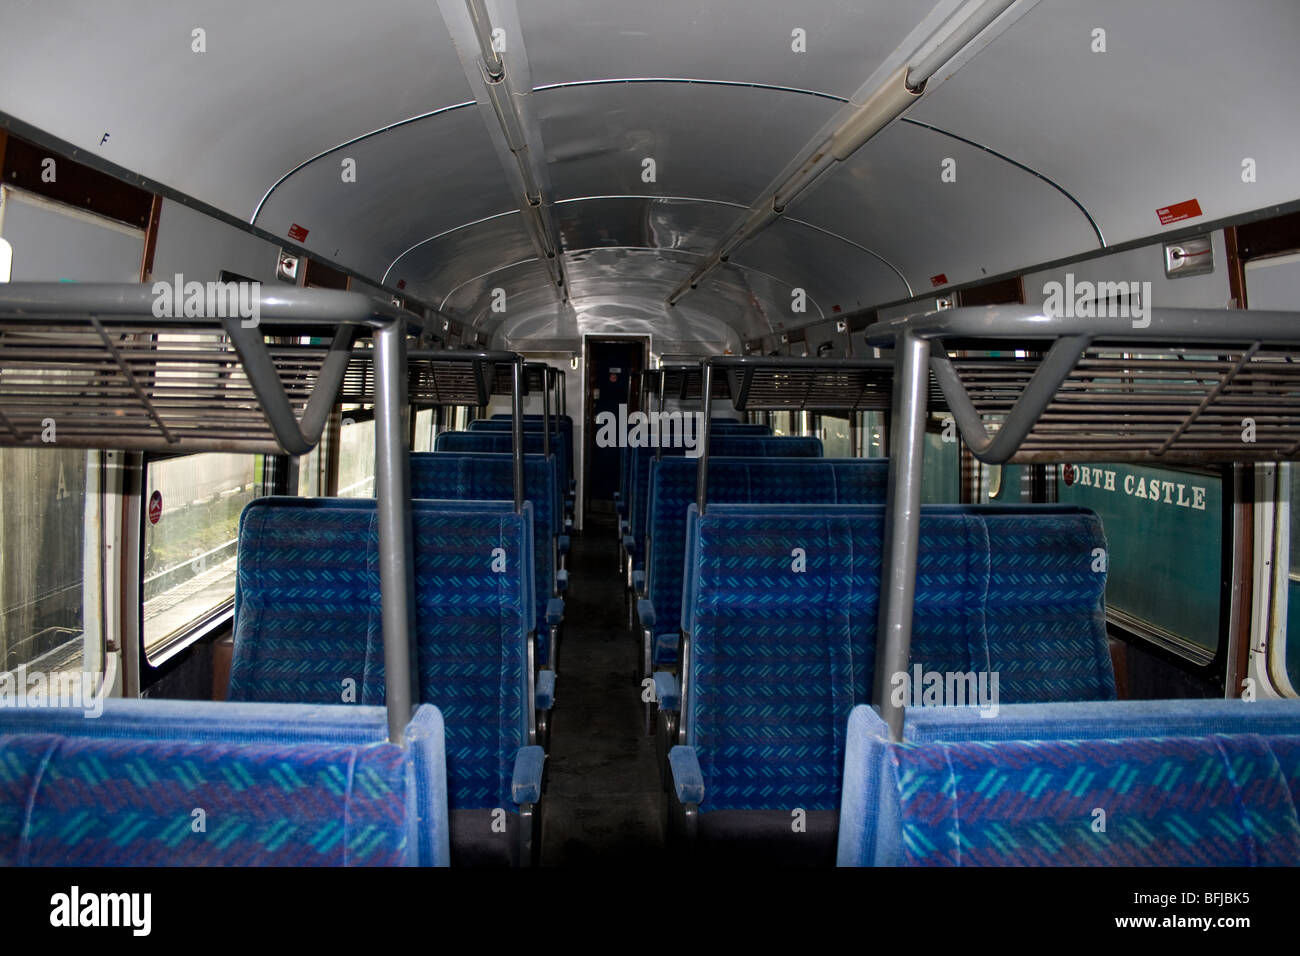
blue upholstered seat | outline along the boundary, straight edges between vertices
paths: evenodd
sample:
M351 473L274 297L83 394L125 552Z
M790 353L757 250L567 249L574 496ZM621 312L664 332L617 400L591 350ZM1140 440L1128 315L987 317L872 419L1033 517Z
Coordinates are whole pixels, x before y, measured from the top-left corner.
M531 506L516 514L511 502L452 502L413 500L417 664L420 701L437 704L446 721L449 805L453 813L453 852L460 853L457 811L517 810L520 761L531 760L533 673L529 663L529 633L534 615ZM384 703L384 674L377 563L378 543L375 503L369 500L270 498L249 504L241 521L239 574L230 696L232 700L301 701L293 695L305 687L317 695L305 702L339 703L350 686L359 705ZM358 543L328 555L322 547L313 564L331 568L331 578L355 602L348 660L362 664L349 670L320 655L309 613L298 620L257 610L283 601L283 577L265 575L266 567L287 567L308 549L315 534L323 541L339 541L353 535ZM331 633L331 646L345 639Z
M447 865L449 857L443 724L437 707L418 707L399 746L386 742L386 713L378 707L331 707L108 699L99 718L87 720L79 709L32 707L0 708L0 865L65 866L260 865Z
M676 660L678 631L681 619L687 511L695 500L698 459L672 457L650 462L646 598L638 603L643 659L649 650L652 667L671 666ZM709 457L709 501L720 503L835 503L858 504L884 503L889 462L884 459L732 459Z
M666 447L662 449L639 446L630 450L628 464L631 475L628 496L629 530L623 541L623 546L635 572L645 572L645 542L649 504L650 463L658 458L683 456L686 450L681 447ZM710 437L710 458L823 458L823 447L820 439L812 437L784 437L721 434Z
M844 746L843 726L851 708L872 698L885 509L878 506L711 505L703 517L688 511L694 531L685 626L689 634L685 711L685 747L676 747L674 773L693 760L702 784L699 823L702 832L717 811L823 811L832 816L839 805ZM1105 546L1097 517L1081 509L1051 507L1000 509L948 506L923 511L919 549L911 664L923 673L972 674L978 704L1040 699L1063 689L1084 699L1114 699L1114 688L1101 614L1105 574L1093 572L1093 548ZM997 649L1004 630L986 628L986 608L1014 585L1033 598L1049 592L1053 599L1026 603L1021 624L1038 630L1036 646L1017 627L1011 655ZM993 697L992 660L1005 660L1010 669ZM1022 549L1012 570L1000 567L1009 541ZM672 686L665 675L656 675L656 687ZM1038 554L1053 556L1039 565L1031 559ZM1047 664L1058 663L1063 679Z
M563 602L558 597L560 580L567 577L557 566L557 544L560 518L555 508L555 470L543 456L529 454L524 457L524 484L526 500L532 504L534 589L537 641L537 665L551 665L551 635L562 617ZM435 452L410 454L411 497L463 501L501 500L513 502L513 456L500 454Z
M1300 701L1164 701L1008 705L994 721L952 708L917 708L906 712L903 743L890 743L884 723L870 707L855 707L849 720L838 856L840 865L1130 865L1300 865Z

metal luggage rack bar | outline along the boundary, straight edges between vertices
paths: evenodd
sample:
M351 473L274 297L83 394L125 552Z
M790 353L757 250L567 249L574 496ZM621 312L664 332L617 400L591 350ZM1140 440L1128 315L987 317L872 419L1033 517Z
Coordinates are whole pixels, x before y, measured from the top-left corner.
M212 451L305 454L317 443L341 383L357 333L413 317L360 294L301 289L276 289L257 293L255 322L236 315L155 316L157 298L148 284L11 283L0 286L0 445L119 449L182 452ZM328 343L308 346L276 342L305 332L328 332Z
M1056 317L1024 305L947 310L877 323L865 333L870 344L895 350L895 397L885 539L873 701L897 742L903 736L904 708L893 703L891 677L909 666L920 522L920 499L929 377L937 379L967 445L985 462L1046 461L1240 462L1294 458L1300 451L1300 432L1293 413L1300 405L1300 312L1152 309L1140 319Z
M797 357L721 356L706 360L725 374L733 404L740 411L887 411L892 407L893 363L890 359L864 359ZM931 383L931 407L944 409L946 405L936 383Z
M896 336L906 333L928 342L930 367L948 401L964 440L978 458L989 463L1071 461L1141 462L1173 464L1288 460L1300 455L1300 313L1176 309L1152 310L1149 326L1133 329L1131 319L1053 319L1028 306L990 309L959 309L878 324L867 331L872 344L892 347ZM989 354L991 338L997 349L1011 354Z

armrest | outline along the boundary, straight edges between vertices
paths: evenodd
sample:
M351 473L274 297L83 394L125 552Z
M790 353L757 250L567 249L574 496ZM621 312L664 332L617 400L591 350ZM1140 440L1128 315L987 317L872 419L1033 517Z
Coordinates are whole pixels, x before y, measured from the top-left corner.
M627 554L634 555L636 550L635 536L629 534L625 534L622 539L623 548Z
M656 615L653 601L647 598L642 598L637 600L636 607L638 617L643 628L654 628L656 621ZM637 573L638 572L634 572L634 579Z
M569 552L571 539L568 534L562 534L558 536L558 550L561 555L567 555Z
M546 669L538 672L535 687L535 705L538 710L545 711L551 710L554 704L556 680L555 670Z
M679 801L683 804L701 804L704 798L704 783L697 753L694 747L675 746L669 753L669 763L673 786Z
M514 804L537 803L540 799L543 767L545 759L545 751L540 745L521 747L517 753L514 765L511 787Z
M546 619L548 625L558 625L563 621L564 605L563 598L554 597L548 600L546 608Z
M630 524L626 518L620 518L619 523L619 535L625 539L630 529Z
M644 570L634 570L632 574L632 581L634 590L639 594L645 593L646 582Z
M679 687L675 675L665 671L654 672L653 678L655 695L660 711L678 711L680 707L680 700Z
M561 592L567 592L569 577L567 568L560 568L555 573L557 590Z

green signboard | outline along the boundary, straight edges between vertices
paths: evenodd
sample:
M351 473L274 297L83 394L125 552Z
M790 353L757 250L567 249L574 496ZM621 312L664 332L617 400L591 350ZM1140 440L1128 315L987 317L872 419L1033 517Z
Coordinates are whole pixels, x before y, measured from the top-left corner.
M1222 514L1221 479L1196 473L1129 465L1063 465L1058 470L1058 501L1092 509L1101 517L1108 543L1107 605L1212 652L1219 644Z

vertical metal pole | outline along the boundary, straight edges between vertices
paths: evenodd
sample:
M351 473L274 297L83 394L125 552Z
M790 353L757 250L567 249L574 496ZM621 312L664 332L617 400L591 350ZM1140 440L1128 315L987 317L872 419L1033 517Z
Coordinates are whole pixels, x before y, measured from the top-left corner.
M703 434L697 438L702 444L701 453L698 461L697 480L697 510L702 517L705 513L707 496L707 476L711 427L711 415L712 365L710 360L706 359L702 361L702 384Z
M909 662L920 523L920 500L928 393L928 341L908 332L900 333L896 346L892 439L884 543L873 702L888 726L892 740L901 741L905 709L892 704L892 675L906 672Z
M549 366L544 366L542 370L543 416L543 455L549 457L550 453L551 410L550 395L550 387L552 377L549 373Z
M514 504L516 513L522 512L524 500L523 415L524 361L522 356L517 356L512 366L512 431Z
M657 420L661 423L664 419L665 397L665 375L661 369L657 390L658 408L659 415ZM656 442L656 460L662 459L662 442ZM647 395L643 401L644 410L648 411L650 407L649 397Z
M850 446L849 453L851 458L862 458L863 412L852 410L849 413L849 438Z
M418 697L414 620L413 539L408 452L403 425L403 408L407 399L405 323L398 321L375 331L375 483L377 503L379 561L388 733L390 742L400 743Z

